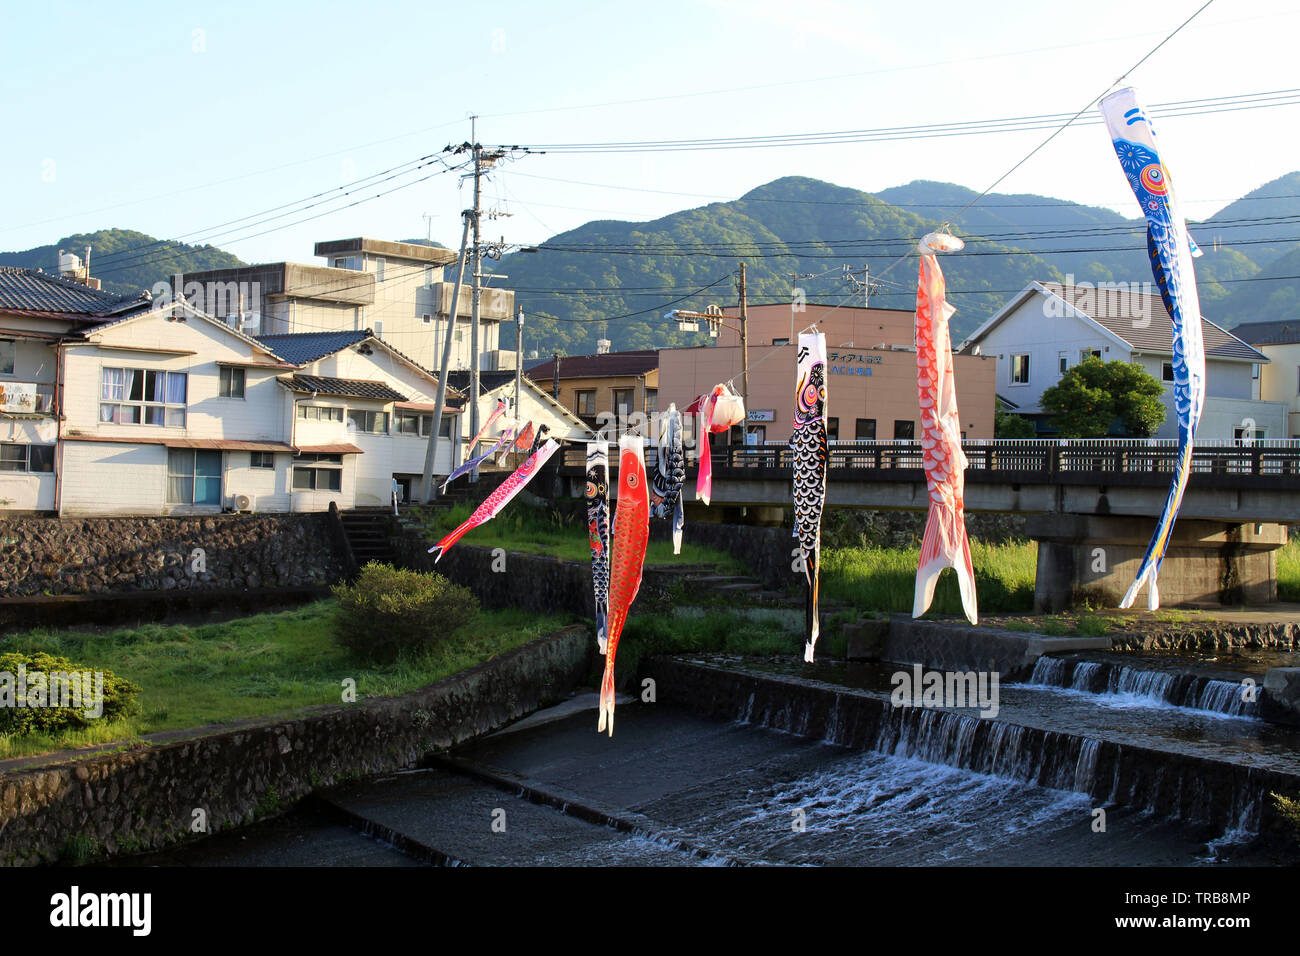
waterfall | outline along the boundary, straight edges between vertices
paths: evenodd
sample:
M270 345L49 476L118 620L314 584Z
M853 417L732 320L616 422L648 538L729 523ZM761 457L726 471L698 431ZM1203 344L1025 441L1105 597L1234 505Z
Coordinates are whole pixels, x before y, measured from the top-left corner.
M1037 660L1028 684L1069 690L1206 711L1226 716L1254 718L1258 716L1258 701L1246 699L1242 683L1108 661L1084 661L1043 656Z

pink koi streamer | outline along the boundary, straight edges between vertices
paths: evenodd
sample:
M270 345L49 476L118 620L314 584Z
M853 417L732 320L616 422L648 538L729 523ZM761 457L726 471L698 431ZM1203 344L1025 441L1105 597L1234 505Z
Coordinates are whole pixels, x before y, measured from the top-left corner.
M962 250L964 242L946 233L931 233L921 241L916 316L917 381L922 433L923 462L930 496L929 514L922 542L916 579L913 618L922 616L930 606L939 576L945 567L952 567L957 575L964 613L973 625L977 622L976 590L968 538L964 522L964 470L968 464L961 447L960 418L958 412L948 320L956 310L947 303L944 279L935 253Z
M458 541L469 531L495 517L529 482L559 447L559 443L551 438L487 497L468 519L440 540L428 553L435 554L435 564Z

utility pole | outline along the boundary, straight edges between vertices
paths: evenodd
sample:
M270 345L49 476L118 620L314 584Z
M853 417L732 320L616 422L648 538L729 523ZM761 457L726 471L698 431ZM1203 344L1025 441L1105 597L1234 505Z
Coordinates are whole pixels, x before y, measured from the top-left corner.
M869 264L864 263L863 289L864 295L864 308L869 308L870 295L869 272Z
M472 262L471 351L471 379L469 400L471 412L470 436L478 435L479 425L480 369L479 338L481 283L481 261L480 228L482 167L481 148L476 135L476 116L471 117L472 131L471 137L474 181L472 230L473 234ZM478 470L474 469L469 476L470 483L478 481ZM469 451L471 455L476 451L472 447Z
M739 265L739 318L740 336L742 351L742 386L745 415L745 420L742 424L742 446L747 444L748 422L750 412L748 383L747 314L747 300L746 267L745 261L741 261Z
M446 396L446 386L458 313L459 296L463 283L467 254L467 246L470 230L470 210L463 212L464 222L457 275L452 294L438 380L431 432L426 449L421 497L423 504L429 504L434 496L433 471ZM459 436L452 436L453 460L455 445Z
M514 396L516 416L521 416L521 387L523 354L522 345L522 339L524 320L524 310L519 306L516 321L516 352L515 391ZM519 427L523 427L522 422Z

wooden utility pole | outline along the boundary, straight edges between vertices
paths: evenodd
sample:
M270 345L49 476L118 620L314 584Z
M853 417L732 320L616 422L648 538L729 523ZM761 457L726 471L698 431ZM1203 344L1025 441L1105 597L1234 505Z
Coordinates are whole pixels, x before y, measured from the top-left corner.
M742 424L742 446L747 444L748 422L750 412L748 382L747 316L747 300L746 267L745 262L741 261L739 265L739 323L742 354L742 395L745 412L745 420Z

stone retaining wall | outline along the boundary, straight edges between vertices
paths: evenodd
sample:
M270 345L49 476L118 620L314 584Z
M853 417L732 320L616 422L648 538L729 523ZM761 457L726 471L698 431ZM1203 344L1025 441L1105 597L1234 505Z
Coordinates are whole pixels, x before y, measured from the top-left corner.
M0 598L40 594L101 594L142 591L219 590L323 585L339 579L346 571L330 530L331 517L324 513L163 517L118 517L90 518L24 517L0 518Z
M235 827L272 814L314 790L356 777L418 765L430 754L501 726L560 699L586 677L594 642L586 628L578 625L544 637L412 694L314 710L295 718L122 751L72 758L61 752L48 760L13 760L0 765L0 866L55 862L77 844L78 853L94 857L162 848L191 837L196 809L204 812L209 833Z

